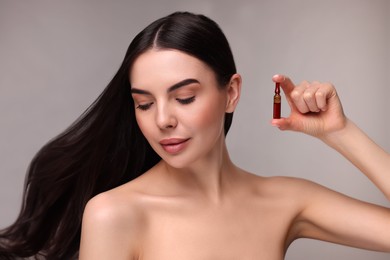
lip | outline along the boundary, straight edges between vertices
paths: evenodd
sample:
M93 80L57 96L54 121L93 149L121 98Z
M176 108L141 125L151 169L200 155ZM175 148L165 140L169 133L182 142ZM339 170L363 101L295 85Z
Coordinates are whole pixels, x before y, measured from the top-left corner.
M159 142L163 149L168 153L172 154L176 154L184 150L187 145L190 138L185 139L183 138L171 138L167 139L164 139Z

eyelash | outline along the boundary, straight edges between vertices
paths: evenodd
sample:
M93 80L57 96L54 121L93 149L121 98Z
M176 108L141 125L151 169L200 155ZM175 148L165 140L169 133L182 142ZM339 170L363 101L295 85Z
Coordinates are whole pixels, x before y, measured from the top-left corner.
M195 96L193 96L188 98L182 99L176 98L176 99L180 104L185 105L189 104L195 101ZM144 111L148 110L151 106L153 103L154 102L143 105L138 105L136 108L141 110Z
M136 108L141 110L144 111L148 110L151 106L153 103L149 103L149 104L142 105L138 105Z
M195 96L193 96L188 98L182 99L176 98L176 99L179 103L184 105L192 103L194 100L195 102Z

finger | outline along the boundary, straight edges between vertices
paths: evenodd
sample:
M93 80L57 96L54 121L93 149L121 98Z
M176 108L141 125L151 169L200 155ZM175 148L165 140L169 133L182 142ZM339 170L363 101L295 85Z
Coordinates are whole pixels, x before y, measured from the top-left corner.
M272 80L276 83L280 83L280 85L282 88L284 93L288 96L294 88L295 86L291 79L284 75L279 74L272 76Z
M321 94L322 93L317 91L320 89L321 85L319 82L313 82L308 85L308 86L304 91L302 95L304 101L310 112L318 112L322 110L318 107L318 106L317 93ZM320 94L318 97L319 98L321 99L322 102L321 96Z
M286 76L281 74L277 74L273 76L272 79L275 83L280 83L280 87L281 86L286 98L287 102L288 102L291 109L291 110L295 110L296 109L294 104L290 97L291 96L291 92L295 89L295 85L294 84L289 77Z
M271 124L271 125L280 128L278 129L284 131L288 130L297 131L301 131L302 129L302 125L300 121L295 121L290 119L292 118L282 118L278 119L272 119Z
M303 82L296 86L291 92L290 96L292 101L297 109L300 113L306 113L310 111L308 104L305 99L305 93L309 87L310 85L307 81L303 81Z
M328 107L328 100L333 94L334 96L334 88L332 84L328 83L325 83L321 85L321 86L317 91L315 94L318 108L322 111L326 111Z

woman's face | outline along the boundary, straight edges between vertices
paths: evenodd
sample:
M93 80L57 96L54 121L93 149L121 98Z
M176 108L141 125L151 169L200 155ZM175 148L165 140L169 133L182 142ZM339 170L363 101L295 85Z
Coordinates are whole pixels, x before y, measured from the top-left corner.
M224 115L227 110L229 99L229 90L219 88L213 71L201 61L180 51L172 50L158 50L152 49L139 56L134 63L130 72L131 90L135 105L136 117L137 122L142 132L152 147L161 158L173 167L180 168L188 166L201 159L208 158L213 154L217 154L224 143Z

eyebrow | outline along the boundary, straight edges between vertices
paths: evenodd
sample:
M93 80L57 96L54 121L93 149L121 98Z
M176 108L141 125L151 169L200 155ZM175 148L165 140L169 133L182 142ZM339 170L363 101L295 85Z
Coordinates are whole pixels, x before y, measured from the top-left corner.
M190 84L197 83L199 84L199 81L195 79L190 78L181 81L173 85L167 89L167 93L173 92L174 91L182 87L186 86ZM131 88L131 93L134 94L141 94L150 95L152 94L148 91L140 89L135 88Z

